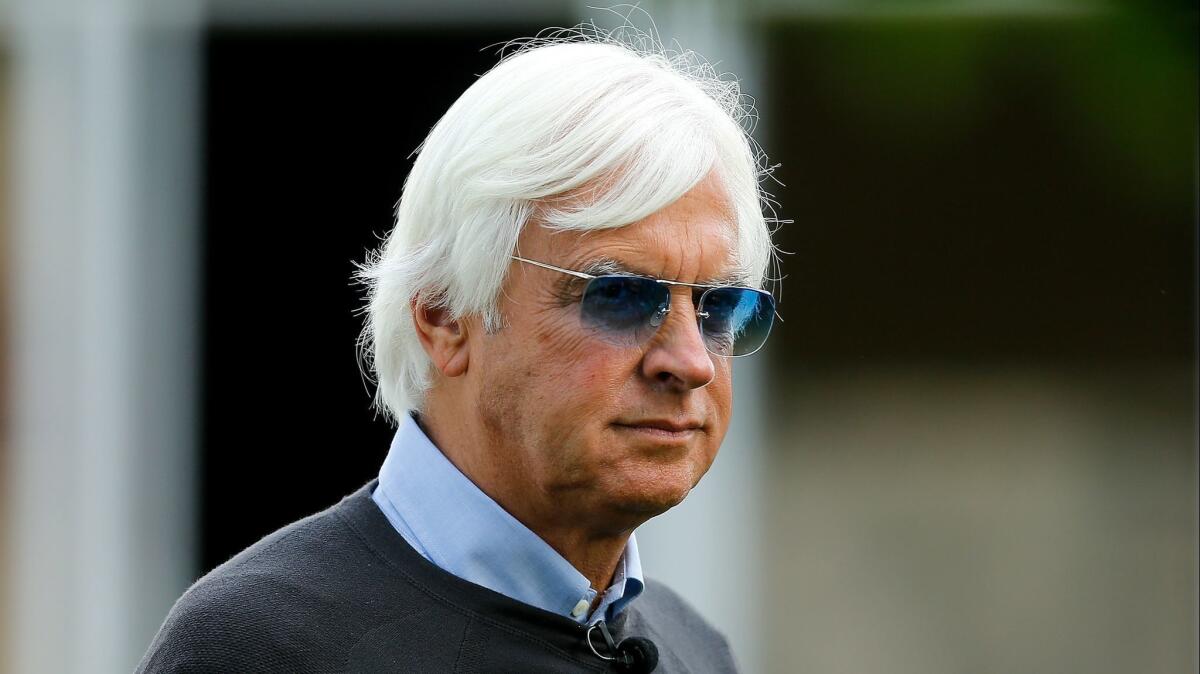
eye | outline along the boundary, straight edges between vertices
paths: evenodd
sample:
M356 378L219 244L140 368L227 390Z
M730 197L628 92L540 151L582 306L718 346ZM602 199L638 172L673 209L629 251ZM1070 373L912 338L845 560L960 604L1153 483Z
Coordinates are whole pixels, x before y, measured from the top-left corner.
M741 335L755 315L757 300L755 295L736 288L720 288L709 293L704 301L704 311L709 315L704 321L706 333L723 338L735 339Z
M668 300L666 289L650 279L620 276L605 276L596 278L590 283L583 301L583 314L585 323L611 331L623 331L644 327L657 308Z

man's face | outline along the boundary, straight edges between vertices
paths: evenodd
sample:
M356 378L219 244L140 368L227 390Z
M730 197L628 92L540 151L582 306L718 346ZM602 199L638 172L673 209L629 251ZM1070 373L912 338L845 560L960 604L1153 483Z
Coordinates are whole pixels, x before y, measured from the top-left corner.
M671 310L653 338L639 346L616 346L597 338L581 325L579 300L586 281L514 260L499 301L505 327L492 335L473 330L468 380L496 470L507 488L506 500L521 499L521 510L539 519L567 517L579 522L625 530L679 503L711 466L731 418L731 360L708 354L699 331L690 287L671 286ZM671 205L638 222L617 229L586 233L555 233L531 224L519 238L518 255L576 271L601 258L616 261L632 273L685 282L704 283L730 275L736 230L721 183L711 177ZM687 426L681 431L653 427Z

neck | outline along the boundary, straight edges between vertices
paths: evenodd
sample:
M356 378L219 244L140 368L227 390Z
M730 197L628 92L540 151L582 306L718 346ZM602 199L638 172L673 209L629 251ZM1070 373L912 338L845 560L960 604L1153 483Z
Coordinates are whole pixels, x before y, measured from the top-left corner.
M577 530L545 531L529 527L553 548L589 581L590 586L602 594L611 584L627 544L631 532L627 532L622 535L599 538L595 538ZM601 598L598 594L597 601Z
M426 408L417 421L432 442L459 471L507 512L547 543L587 579L592 588L602 593L611 583L629 538L637 524L614 527L610 522L598 523L594 513L581 512L563 504L566 499L538 496L548 496L534 485L514 477L533 474L517 465L513 470L512 462L496 459L496 453L485 450L491 446L487 438L473 430L461 414L445 412L434 398L426 399Z

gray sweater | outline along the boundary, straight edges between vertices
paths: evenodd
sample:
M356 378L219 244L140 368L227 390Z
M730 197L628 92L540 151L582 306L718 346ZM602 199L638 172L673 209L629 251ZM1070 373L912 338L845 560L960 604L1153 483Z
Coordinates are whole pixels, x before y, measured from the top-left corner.
M370 497L374 481L328 509L276 531L201 578L175 604L136 671L145 673L276 672L292 674L336 672L598 672L621 671L595 655L585 642L585 628L567 618L522 603L444 572L412 549L392 527ZM633 636L651 639L660 653L656 672L733 672L735 668L727 641L676 594L659 583L647 581L644 592L609 627L616 642ZM597 651L609 655L598 629L591 634Z

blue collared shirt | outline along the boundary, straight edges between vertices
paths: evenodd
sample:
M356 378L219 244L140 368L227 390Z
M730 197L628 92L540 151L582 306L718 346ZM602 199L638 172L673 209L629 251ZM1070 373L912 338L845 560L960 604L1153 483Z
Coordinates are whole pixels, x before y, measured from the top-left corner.
M379 474L379 484L371 496L392 525L414 549L438 567L461 578L514 599L586 624L613 619L642 592L644 586L635 537L631 534L612 581L595 611L588 613L597 593L588 580L554 549L478 488L432 443L410 415L404 415Z

